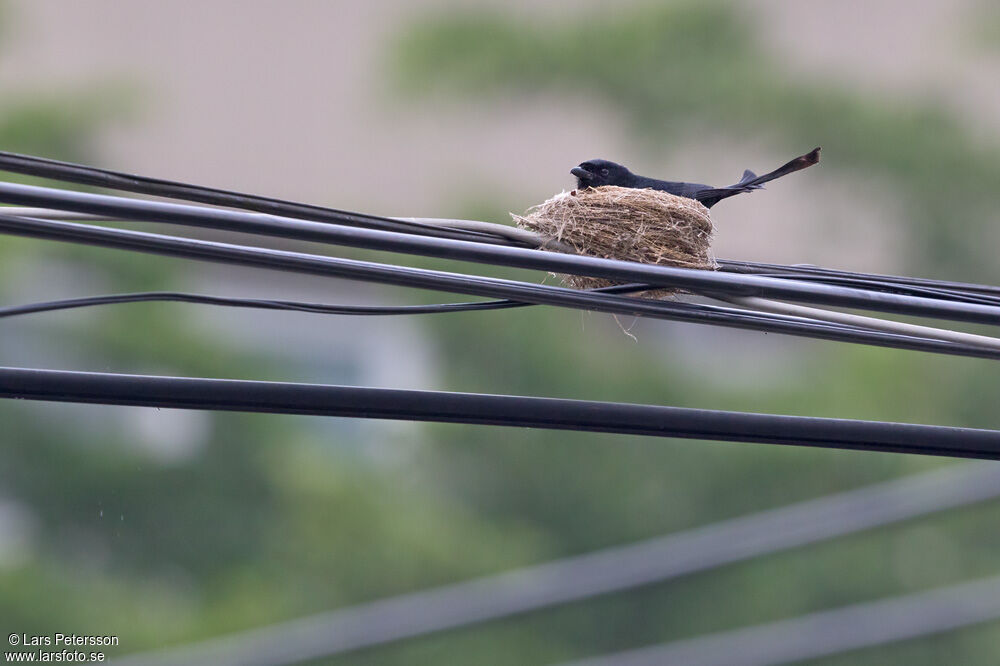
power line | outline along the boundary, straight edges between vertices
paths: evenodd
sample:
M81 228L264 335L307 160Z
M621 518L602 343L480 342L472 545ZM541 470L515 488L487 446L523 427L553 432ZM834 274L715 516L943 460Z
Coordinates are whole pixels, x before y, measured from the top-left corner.
M902 285L987 294L1000 296L1000 287L989 285L881 274L845 271L804 264L790 265L731 260L718 260L722 269L733 272L752 274L762 274L777 273L789 276L809 276L834 279L845 278Z
M1000 304L1000 296L992 295L987 292L982 292L957 288L944 288L904 284L888 280L880 280L876 278L860 277L846 277L809 273L781 272L755 272L754 275L782 278L789 277L802 281L818 281L827 284L847 286L859 288L949 300L957 300L965 302L992 305Z
M0 215L0 232L35 238L85 244L199 260L420 288L612 313L773 332L824 339L993 359L1000 358L1000 351L984 346L943 341L864 329L841 324L827 323L792 316L713 306L602 294L531 283L314 255L73 223ZM368 233L385 233L365 230L351 230Z
M13 368L0 368L0 397L46 401L295 414L509 426L758 443L975 458L1000 459L1000 431L940 426L705 410L662 406L532 397L335 386L328 385L111 374Z
M145 302L178 302L219 306L276 310L321 314L364 316L432 314L518 308L532 305L510 300L495 300L478 302L388 306L327 304L321 303L281 300L227 297L179 292L139 292L74 298L30 303L16 306L0 307L0 319L31 314L96 306ZM593 293L625 293L648 290L650 285L621 285L587 291Z
M280 666L473 625L675 579L684 576L934 513L1000 497L1000 466L978 463L957 465L736 518L656 538L518 569L487 577L375 601L193 644L134 655L114 662L120 666L165 666L199 663L227 666Z
M958 343L976 345L1000 350L1000 338L978 335L962 331L930 327L892 320L859 315L835 310L831 310L751 297L729 297L719 296L715 298L727 303L752 309L758 311L793 316L869 329L910 336L950 341Z
M0 307L0 319L41 313L100 306L152 302L176 302L217 306L330 315L361 316L388 316L434 314L508 309L532 306L532 304L505 299L475 302L408 305L348 305L269 299L229 297L181 292L137 292L72 298L33 302L14 306ZM731 299L736 305L745 304L755 307L759 310L844 324L848 326L878 330L881 324L886 331L916 338L922 337L992 348L1000 351L1000 339L991 338L954 331L916 326L895 322L759 299ZM618 285L586 291L593 293L626 293L650 290L650 285Z
M505 243L504 239L479 232L445 229L412 221L406 221L253 195L119 172L32 156L0 151L0 170L38 177L154 196L170 198L305 219L443 238L456 238L482 242Z
M976 303L959 302L769 277L682 268L657 264L647 264L440 238L276 217L266 218L256 214L169 203L145 201L0 182L0 201L13 204L68 210L126 219L177 224L363 248L604 278L621 282L643 282L660 286L684 289L700 293L759 297L987 324L1000 325L1000 307Z
M603 656L575 661L565 666L769 666L797 662L944 632L1000 618L1000 577L993 577L906 596L853 605L838 609L819 612L777 622Z

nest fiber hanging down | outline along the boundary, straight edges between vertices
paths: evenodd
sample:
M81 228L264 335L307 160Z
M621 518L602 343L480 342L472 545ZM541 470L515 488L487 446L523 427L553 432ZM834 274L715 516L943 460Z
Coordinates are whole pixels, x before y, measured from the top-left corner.
M529 210L525 216L511 215L518 226L570 246L582 254L599 257L714 271L717 265L711 250L714 227L707 208L697 201L655 190L604 186L564 192ZM606 279L584 276L562 275L564 283L574 288L585 289L608 286L615 283ZM643 294L648 297L667 297L677 291L662 289Z

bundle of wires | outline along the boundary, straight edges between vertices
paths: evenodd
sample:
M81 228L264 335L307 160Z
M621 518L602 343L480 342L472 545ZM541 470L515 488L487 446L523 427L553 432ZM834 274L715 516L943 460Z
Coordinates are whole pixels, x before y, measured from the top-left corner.
M403 306L356 306L165 292L116 294L0 308L0 318L54 310L144 301L173 301L338 315L406 315L547 305L697 323L944 354L1000 360L1000 339L825 309L829 306L997 326L1000 322L1000 287L838 271L812 267L721 261L717 272L581 256L517 228L472 221L381 217L143 177L23 155L0 153L0 169L50 179L188 202L156 201L0 182L0 233L205 261L427 289L494 299L486 301ZM0 396L52 400L469 422L927 453L1000 458L1000 432L967 429L750 414L508 396L484 396L215 380L123 376L0 368ZM467 273L455 273L128 230L98 224L100 220L154 222L290 239L607 279L620 284L603 289L579 290ZM722 305L637 298L627 295L657 288L681 290L727 303Z

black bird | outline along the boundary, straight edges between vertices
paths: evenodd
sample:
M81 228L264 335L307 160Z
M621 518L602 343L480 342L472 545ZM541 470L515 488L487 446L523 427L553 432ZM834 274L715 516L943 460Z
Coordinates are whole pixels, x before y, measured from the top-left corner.
M742 178L735 184L727 187L717 188L703 184L659 180L636 175L632 173L624 166L607 160L597 159L584 162L569 172L577 177L577 188L598 187L607 185L631 188L648 188L667 192L679 196L697 200L708 208L728 197L762 188L765 183L813 165L819 162L820 147L818 147L808 153L792 160L775 170L759 177L751 170L745 170Z

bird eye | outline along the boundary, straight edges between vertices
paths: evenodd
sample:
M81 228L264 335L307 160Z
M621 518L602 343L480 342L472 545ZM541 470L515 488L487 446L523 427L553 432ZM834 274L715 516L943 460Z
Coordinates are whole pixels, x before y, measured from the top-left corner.
M605 177L609 175L609 169L605 168L602 168L600 172L602 176L606 176Z

